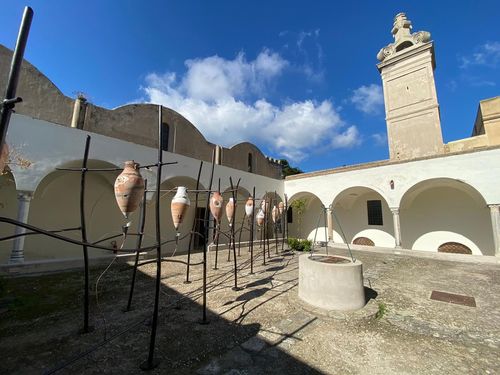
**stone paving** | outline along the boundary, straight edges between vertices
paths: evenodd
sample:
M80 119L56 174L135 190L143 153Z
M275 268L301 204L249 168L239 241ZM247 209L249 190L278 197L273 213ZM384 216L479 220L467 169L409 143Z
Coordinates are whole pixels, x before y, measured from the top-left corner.
M500 372L498 357L500 350L500 265L464 263L358 251L353 254L363 262L365 282L370 300L365 308L355 313L331 314L304 305L297 298L298 255L291 252L276 254L271 250L272 257L263 266L261 254L255 259L254 275L249 273L248 252L242 248L242 256L237 258L239 266L238 291L233 290L232 262L226 262L227 250L222 251L218 270L210 269L208 303L210 325L199 325L198 321L201 316L201 267L192 267L190 284L185 284L185 268L179 263L164 263L162 270L162 294L156 355L162 362L151 373L202 374L463 374L492 374ZM150 329L148 325L152 303L155 265L144 266L139 276L133 311L124 314L130 271L127 265L115 264L103 278L99 290L99 305L91 305L94 331L86 335L77 334L81 318L80 305L26 322L17 320L7 312L0 315L0 350L3 354L0 373L39 373L63 367L58 373L137 373L139 364L146 358ZM476 308L430 300L430 295L433 289L475 297ZM333 251L345 256L345 250L337 249ZM192 261L197 262L202 258L197 253ZM96 270L92 274L94 281L100 273ZM176 256L176 260L185 260L186 256ZM18 279L30 283L37 279ZM87 356L75 357L88 351Z

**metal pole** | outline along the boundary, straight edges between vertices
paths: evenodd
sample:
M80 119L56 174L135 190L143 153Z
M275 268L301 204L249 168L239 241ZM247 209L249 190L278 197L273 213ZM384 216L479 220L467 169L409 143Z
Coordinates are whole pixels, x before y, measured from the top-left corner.
M261 242L263 250L263 265L266 265L266 241L265 236L266 232L267 220L266 221L267 214L268 213L264 212L264 219L263 224L261 227ZM264 198L261 203L261 209L262 207L262 202L264 202L264 210L266 207L266 201Z
M284 194L285 200L285 208L284 206L286 218L284 228L285 226L286 240L288 246L288 234L289 236L288 227L288 208L289 210L288 203L288 199L286 194Z
M235 234L235 221L237 205L237 191L239 187L240 181L241 179L238 180L236 187L236 189L235 190L231 176L230 178L230 182L234 204L234 208L232 216L232 220L231 233L232 244L234 264L234 287L231 289L235 291L240 290L242 288L238 288L237 279L237 261L236 257Z
M268 259L269 258L271 258L270 251L269 229L268 227L271 220L269 220L271 216L271 199L269 198L270 199L266 199L266 204L267 208L266 213L266 218L265 239L267 242Z
M328 208L324 207L324 217L325 235L325 249L327 256L328 254L328 239L327 216L327 209Z
M80 210L81 232L82 242L87 243L85 215L84 209L85 207L85 180L87 169L87 164L91 137L87 134L85 146L84 157L82 162L80 192ZM89 273L88 250L87 245L82 245L84 260L84 284L85 282L84 291L84 325L81 333L88 333L92 330L89 326Z
M218 269L217 265L218 259L219 241L220 227L220 225L217 219L214 220L215 224L215 234L216 232L215 239L215 261L214 270L216 270Z
M218 220L214 218L215 228L215 261L214 270L216 270L219 268L217 267L218 261L219 241L220 228L220 224ZM220 195L220 177L218 180L218 189L217 191Z
M1 150L5 141L6 135L8 128L12 111L16 103L21 102L22 98L15 97L17 89L22 62L33 16L33 10L29 7L25 7L20 27L16 44L11 61L11 65L6 87L5 96L1 104L0 121L0 150Z
M321 213L323 212L324 206L322 205L321 211L318 216L317 224L316 225L314 238L310 253L310 255L311 257L314 251L314 247L316 243L317 235L319 227L319 225L321 221Z
M242 234L244 227L244 223L246 218L246 214L244 213L242 220L241 225L239 232L238 252L238 256L241 256L241 242Z
M252 196L253 208L251 217L250 228L250 274L253 274L253 250L254 230L255 210L256 209L255 204L255 187L254 185L253 190Z
M188 248L187 267L185 284L187 284L191 283L189 279L190 264L190 260L193 240L195 234L193 233L196 231L197 217L198 200L199 192L198 193L199 188L199 184L203 165L203 161L201 161L197 177L196 187L195 200L195 213L193 222L192 229L190 236ZM204 224L207 225L207 223Z
M282 246L281 251L284 252L285 234L285 224L286 226L285 220L287 220L287 213L285 205L281 214L281 221L280 225L282 237Z
M213 179L215 162L215 149L212 153L212 165L209 185L207 193L207 197L205 215L205 231L204 236L203 259L203 300L202 319L199 324L208 324L206 309L207 311L207 257L208 235L208 228L210 197L210 191L212 188Z
M275 240L275 253L278 254L278 223L277 223L273 221L274 230ZM275 205L278 210L278 203L277 194L275 190L274 194L275 200ZM279 215L278 217L275 219L278 219Z
M144 233L146 210L147 183L147 178L144 182L145 184L145 188L141 204L141 208L139 220L139 230L136 245L137 249L141 248ZM136 254L132 277L131 284L127 306L125 310L130 312L133 295L135 283L138 264L139 260L139 256L140 252L139 253L139 249Z
M158 105L158 148L157 169L156 192L155 210L156 232L157 253L156 266L157 266L156 270L155 297L151 332L148 359L140 365L141 369L146 370L150 370L154 368L159 364L159 360L154 358L154 353L158 321L159 299L161 283L161 248L160 215L160 193L162 169L162 149L161 144L163 127L162 124L162 106Z

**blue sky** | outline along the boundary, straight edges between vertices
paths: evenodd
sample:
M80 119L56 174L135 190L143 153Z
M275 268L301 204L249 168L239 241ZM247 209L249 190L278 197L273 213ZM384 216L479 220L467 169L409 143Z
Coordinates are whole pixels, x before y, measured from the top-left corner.
M393 40L390 33L394 15L403 10L413 23L413 31L429 30L435 43L437 67L435 73L444 142L470 136L479 101L500 94L500 3L496 1L424 1L404 3L400 1L362 1L344 2L322 1L103 1L69 2L44 0L31 2L35 15L25 57L47 76L69 97L83 91L94 104L110 108L133 102L158 102L175 109L193 122L210 141L228 146L243 140L253 141L269 156L286 158L306 171L330 168L388 158L386 135L380 76L376 68L378 50ZM3 9L0 15L0 43L13 49L24 3L1 0Z

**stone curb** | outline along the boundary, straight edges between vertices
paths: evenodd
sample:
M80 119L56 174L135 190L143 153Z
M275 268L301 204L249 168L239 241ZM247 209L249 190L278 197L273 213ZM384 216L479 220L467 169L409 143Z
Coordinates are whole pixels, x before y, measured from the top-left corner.
M298 291L291 291L288 296L288 302L299 307L308 312L326 319L349 321L364 320L369 320L374 319L378 311L378 306L373 298L369 300L362 309L351 311L342 311L328 310L312 306L302 300L298 296Z

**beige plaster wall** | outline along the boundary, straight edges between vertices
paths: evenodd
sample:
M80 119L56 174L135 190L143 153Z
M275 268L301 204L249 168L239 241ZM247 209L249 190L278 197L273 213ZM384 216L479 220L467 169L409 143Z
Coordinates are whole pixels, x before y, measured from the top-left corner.
M36 190L30 205L28 222L32 225L51 230L73 227L78 227L80 222L79 209L79 200L80 178L78 173L53 172L44 179ZM87 225L87 235L89 242L97 241L107 236L121 233L121 227L125 221L115 202L113 187L108 177L94 172L86 175L86 203L85 210ZM26 261L32 261L44 259L79 258L83 255L81 246L70 244L44 236L28 236L25 241L24 252ZM109 252L93 249L89 249L89 257L108 255ZM69 237L80 240L81 236L79 231L65 233ZM110 240L102 244L110 247ZM120 244L120 239L115 240ZM116 178L116 174L110 177Z
M69 126L72 117L73 107L73 100L67 97L45 76L37 69L27 61L23 61L18 87L16 95L23 98L23 102L17 105L15 109L17 113L22 114L36 118L43 119L53 123ZM0 44L0 86L2 89L2 95L7 83L10 66L12 51Z
M489 144L488 136L484 135L479 135L472 137L454 141L447 143L444 147L445 153L450 153L466 151L473 150L479 148L487 147Z
M312 194L305 194L298 197L291 197L289 205L292 205L292 202L296 199L306 199L306 207L304 212L300 218L296 210L292 206L293 218L293 222L288 224L289 237L304 238L313 239L317 225L318 217L321 213L321 202L317 197ZM317 241L324 241L324 228L320 228L318 231ZM319 226L324 227L321 222Z
M222 156L222 164L234 168L248 171L248 154L252 154L253 163L252 173L269 176L276 178L281 178L281 168L277 165L269 161L260 150L257 146L248 142L242 142L230 148L224 148Z
M17 193L14 179L9 172L0 175L0 216L16 219L18 206L17 201ZM0 264L7 262L10 257L13 241L0 241ZM15 231L15 227L4 223L0 223L0 237L13 235Z
M434 155L443 153L443 143L440 122L439 108L434 78L434 51L432 42L410 47L397 53L393 57L388 58L378 65L382 76L388 136L390 158L400 160L412 159L424 156Z
M490 145L496 145L500 144L500 96L482 101L480 103L480 109L485 130Z
M484 255L494 255L494 248L489 209L479 195L474 199L467 193L451 187L432 187L418 194L409 205L403 201L400 212L400 217L402 232L402 244L403 248L419 250L437 251L437 247L443 243L452 241L462 243L461 236L465 237L478 247ZM439 231L440 236L432 236L427 234ZM427 239L422 238L425 234Z
M342 229L350 244L356 237L366 237L372 240L376 246L393 247L395 246L392 214L386 202L382 196L375 192L366 192L360 195L352 202L348 202L347 197L342 198L337 202L333 208L336 218L333 227L338 236L341 237ZM380 200L382 204L383 225L368 225L367 200ZM333 239L338 241L339 239L336 235ZM344 243L343 238L340 242Z

